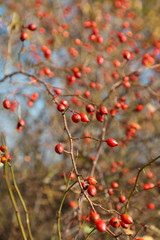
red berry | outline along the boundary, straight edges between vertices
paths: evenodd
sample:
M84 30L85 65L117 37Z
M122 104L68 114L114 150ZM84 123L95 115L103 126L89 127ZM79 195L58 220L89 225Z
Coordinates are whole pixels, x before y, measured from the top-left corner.
M133 222L133 220L131 216L127 214L123 214L121 215L121 219L124 223L128 224L132 224Z
M90 212L90 218L91 222L96 223L100 220L100 215L98 213L91 211Z
M96 227L99 232L101 232L106 231L107 227L107 225L105 221L101 220L100 220L96 223Z
M27 102L27 105L30 107L32 107L34 103L33 104L33 100L32 102L31 100Z
M129 76L127 76L123 78L123 82L128 82L129 80Z
M19 133L23 128L25 125L25 121L21 119L20 119L17 124L17 129Z
M57 95L61 95L61 90L59 89L54 89L55 94Z
M81 72L74 72L75 77L77 78L81 78Z
M120 67L121 64L118 60L114 60L113 63L114 66L116 67Z
M111 185L113 189L117 189L118 187L119 186L117 182L112 182Z
M25 125L25 121L21 119L18 121L18 126L20 127L24 127Z
M89 86L91 87L89 88L95 88L96 86L97 85L93 82L91 82Z
M72 172L68 174L68 178L72 179L71 180L75 179L76 176L74 172Z
M112 162L111 165L112 168L116 168L117 167L117 163L116 162Z
M96 89L101 90L102 88L102 84L101 83L97 83L96 85Z
M117 141L115 139L109 138L111 139L106 140L107 145L111 147L114 147L118 145Z
M89 21L86 21L84 24L85 29L86 28L90 28L92 25L93 24Z
M114 194L113 190L114 189L110 188L108 189L108 193L110 196Z
M130 60L131 58L131 53L130 52L126 50L125 52L124 50L123 56L126 60Z
M153 173L152 172L148 172L147 174L147 178L152 178L153 177Z
M96 119L101 122L103 122L104 118L104 115L99 112L96 112Z
M8 148L6 145L1 145L0 150L3 152L7 152Z
M115 228L119 228L120 226L120 220L118 218L114 217L112 218L111 218L109 222L111 226Z
M95 178L91 176L90 177L89 176L87 180L88 184L95 185L97 182Z
M98 28L94 28L93 30L93 34L98 34L99 32Z
M28 27L29 30L34 31L36 30L36 25L34 24L29 24Z
M114 108L113 108L110 110L110 114L113 118L114 117L116 113L116 109Z
M149 203L147 206L149 209L154 210L155 209L155 205L153 203Z
M30 101L34 101L33 102L37 100L39 98L39 94L35 92L34 92L31 97L30 100Z
M20 37L21 41L23 41L27 39L28 38L28 34L26 32L22 32Z
M97 42L101 44L103 43L103 37L99 35L98 37L97 35Z
M3 106L4 108L9 109L11 106L11 102L7 99L6 98L3 102Z
M17 128L18 132L22 131L23 127L17 125Z
M122 221L120 223L122 227L123 228L127 229L128 228L128 224L127 224Z
M7 159L5 156L2 156L1 159L1 163L3 163L8 160Z
M97 192L96 187L92 185L91 184L88 188L88 194L91 196L95 196Z
M69 105L67 100L62 99L60 102L62 104L66 107Z
M90 104L89 104L87 105L86 106L86 111L91 114L93 114L95 109L94 110L94 106Z
M132 85L128 82L124 82L123 85L125 88L130 88L131 86Z
M126 22L123 23L122 27L124 28L128 28L130 25L130 23L126 21Z
M72 121L76 123L80 122L81 121L81 117L80 114L76 114L78 113L72 115Z
M120 100L124 102L126 99L123 95L120 99Z
M106 107L105 106L101 106L99 110L100 113L104 115L108 114L108 111Z
M126 201L126 197L123 195L122 194L119 198L119 200L121 203L125 203Z
M44 68L44 72L46 75L50 75L51 74L51 70L48 68Z
M84 96L85 98L89 98L90 96L90 91L85 91Z
M152 183L148 183L148 187L150 188L154 188L152 187L156 186Z
M89 122L88 116L84 113L80 113L81 121L84 122Z
M71 201L70 200L69 205L72 209L73 208L75 207L75 202Z
M96 35L92 34L91 34L89 38L91 42L92 41L95 41L96 39Z
M8 152L7 154L7 159L10 163L12 161L12 157Z
M90 159L93 163L95 161L95 157L93 156L91 156Z
M99 56L98 55L97 60L98 64L102 65L104 62L104 61L103 57Z
M120 166L123 166L123 161L118 161L118 165Z
M58 104L57 106L57 110L61 112L63 112L65 110L65 106L62 104Z
M137 108L138 113L139 112L143 110L143 105L138 105Z
M149 190L149 189L154 187L154 184L152 183L147 183L149 184L144 184L143 187L144 190Z
M55 146L55 152L59 154L62 154L64 150L64 147L60 144L59 144Z
M128 105L123 103L121 103L121 108L124 110L128 109Z

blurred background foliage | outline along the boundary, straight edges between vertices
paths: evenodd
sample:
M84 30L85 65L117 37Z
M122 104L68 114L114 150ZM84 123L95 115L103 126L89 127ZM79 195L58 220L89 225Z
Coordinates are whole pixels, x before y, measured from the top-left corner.
M123 21L127 20L126 14L132 12L137 16L130 20L133 27L134 36L140 34L139 39L136 43L141 52L137 58L123 70L117 70L122 79L124 72L128 74L140 68L143 54L153 52L156 42L160 40L159 16L160 10L160 0L137 0L127 1L131 8L124 11L116 8L113 0L90 1L84 0L79 1L71 0L22 1L6 0L0 4L1 27L0 32L0 80L6 75L22 68L34 75L40 76L41 70L47 66L54 72L55 76L48 79L42 74L42 78L54 89L61 88L63 94L75 94L75 90L86 91L90 82L100 83L103 87L100 91L93 90L91 100L99 104L108 94L115 81L111 78L111 74L114 69L112 63L115 58L119 59L123 65L122 53L125 48L134 49L127 44L123 46L118 45L113 53L108 54L105 49L112 43L118 44L115 36L121 30ZM9 112L0 105L0 131L5 133L7 145L13 158L13 164L18 185L24 198L30 214L32 232L35 238L40 240L57 239L57 213L66 185L66 179L60 174L64 172L67 179L72 168L71 161L67 154L59 155L55 154L54 148L57 143L61 142L68 151L68 141L61 117L44 87L38 84L30 84L32 80L22 75L16 75L0 83L0 102L2 103L6 96L18 102L18 106L15 112ZM98 187L103 186L103 190L108 189L112 181L119 181L122 191L128 196L132 188L127 182L135 176L138 168L155 156L159 154L160 127L159 122L159 97L155 94L160 90L159 77L159 72L148 68L139 75L139 82L134 82L131 89L117 89L105 103L110 110L120 96L127 95L128 112L119 112L115 118L110 117L106 134L106 138L112 137L117 139L122 145L125 138L128 122L136 122L141 125L141 130L136 132L138 137L128 142L124 147L113 150L104 147L101 152L99 166L96 173L99 181ZM159 226L159 191L155 188L151 194L143 191L137 194L131 205L131 214L134 213L135 227L129 230L134 233L138 230L138 224L147 223L147 228L143 229L140 236L149 235L156 240L160 239ZM63 207L62 230L65 239L73 239L79 233L78 239L83 239L92 228L92 224L84 222L80 224L76 218L72 223L73 213L78 204L79 190L75 187L68 195ZM1 164L0 195L1 202L0 211L0 239L5 240L22 239L19 230L3 177L3 168ZM89 52L84 48L77 48L79 52L79 58L72 58L67 50L74 45L74 39L79 38L87 42L89 34L83 27L86 20L95 21L100 29L101 33L104 38L104 48L93 44L93 51ZM75 147L79 152L77 166L85 177L89 174L92 164L89 158L96 155L98 143L90 141L75 142ZM82 123L80 127L71 122L71 113L68 113L68 122L72 135L76 137L83 136L88 133L92 136L100 137L102 124L96 120L94 115L90 117L91 122L87 125ZM83 86L76 84L70 89L65 81L67 74L71 73L71 68L82 65L92 68L92 72L89 77L83 72ZM19 65L19 52L23 44L19 39L22 25L26 26L33 21L39 29L35 32L28 32L29 38L25 41L21 56L21 65ZM103 203L106 208L110 209L115 208L118 200L119 192L116 192L112 199L108 198L104 191L99 190L95 200ZM159 163L155 163L142 174L139 190L142 190L142 183L149 181L146 177L147 172L152 171L154 176L152 181L156 184L159 180ZM110 80L106 81L102 72L95 61L97 54L102 54L106 61L105 69ZM69 24L70 37L66 38L59 32L54 36L54 32L65 23ZM38 92L40 96L33 108L29 108L27 104L28 99L34 92ZM41 50L41 45L48 45L52 51L50 61L45 59ZM79 106L73 103L70 97L66 97L71 107L75 110L84 112L87 101ZM25 119L26 125L22 132L17 132L16 128L19 115ZM141 216L146 211L146 207L149 200L155 202L156 209ZM136 104L145 104L145 109L142 115L135 111ZM119 165L116 172L111 172L113 162L117 163L122 160L124 164L122 168ZM95 234L89 239L106 239L106 235ZM89 209L85 201L82 214L88 217ZM141 92L142 99L137 100L135 95L137 91ZM17 197L19 209L23 213L20 203ZM33 53L37 54L41 58L37 60ZM73 208L69 204L72 200L75 204ZM150 80L151 76L155 79L152 84ZM104 212L100 211L105 220ZM150 109L154 113L149 115ZM159 63L159 55L156 62ZM107 235L107 239L113 238Z

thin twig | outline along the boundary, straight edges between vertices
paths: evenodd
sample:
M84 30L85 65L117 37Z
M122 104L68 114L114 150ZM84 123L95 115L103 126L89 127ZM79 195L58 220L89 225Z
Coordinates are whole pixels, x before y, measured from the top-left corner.
M33 237L31 231L29 216L27 208L22 196L17 185L15 178L13 169L11 164L9 162L8 164L10 168L11 173L13 181L13 184L18 195L20 200L25 212L26 218L26 222L29 236L30 240L33 240Z
M125 213L127 211L129 204L130 201L135 191L138 184L138 179L139 181L140 174L143 170L145 168L153 163L160 158L160 154L159 156L153 159L148 163L138 170L138 171L135 183L131 192L128 198L125 208Z
M8 163L6 161L4 164L4 176L7 187L11 201L16 214L17 219L18 223L19 226L22 234L23 240L27 240L27 239L24 229L21 219L21 218L18 208L16 201L11 188L10 184L8 179L7 172Z

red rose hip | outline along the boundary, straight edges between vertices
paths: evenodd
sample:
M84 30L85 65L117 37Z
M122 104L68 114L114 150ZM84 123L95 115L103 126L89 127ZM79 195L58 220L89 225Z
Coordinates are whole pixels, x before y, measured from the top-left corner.
M64 150L64 147L60 144L59 144L55 146L55 152L59 154L62 154Z
M36 25L34 24L30 24L29 23L28 28L30 31L35 31L36 29Z
M108 114L108 111L106 107L105 106L101 106L99 110L100 113L104 115Z
M28 35L27 32L22 32L20 37L21 41L23 41L28 39Z
M105 221L101 220L99 220L96 225L96 227L99 232L103 232L106 231L107 227L107 225Z
M114 147L118 145L117 141L115 139L109 138L111 139L106 140L107 145L111 147Z
M3 102L3 107L7 109L10 109L11 105L11 102L7 99L6 98Z
M84 122L89 122L88 116L84 113L80 113L81 121Z
M133 222L133 220L131 216L127 214L123 214L121 215L121 219L124 223L128 224L132 224Z
M91 184L88 188L88 194L91 196L95 196L97 192L96 187L92 185Z
M115 228L119 228L120 226L120 222L118 218L114 217L112 218L111 218L109 222L111 226Z
M95 185L97 182L95 178L91 176L90 177L89 176L87 180L88 184Z
M72 115L72 121L76 123L80 122L81 121L81 117L80 114L76 114L78 113Z

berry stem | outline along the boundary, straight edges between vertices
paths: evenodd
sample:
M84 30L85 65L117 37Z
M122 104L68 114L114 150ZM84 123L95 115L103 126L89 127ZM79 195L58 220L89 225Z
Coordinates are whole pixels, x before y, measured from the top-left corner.
M21 219L21 218L18 207L16 203L15 197L14 196L9 182L7 172L7 168L8 166L6 161L4 164L4 176L7 187L11 201L16 214L17 221L20 228L22 234L23 240L27 240L27 239L24 229Z
M86 237L85 240L87 240L92 233L97 229L95 228L93 228Z
M16 182L14 172L11 164L9 162L8 164L10 168L11 173L13 182L13 184L17 193L23 207L26 217L26 222L29 236L30 240L33 240L33 237L31 231L29 216L27 208L23 198L20 192Z
M129 196L125 206L125 210L124 213L126 213L129 205L129 203L135 191L138 184L138 179L139 181L140 174L144 169L145 168L152 164L153 163L160 158L160 154L159 156L153 159L141 168L139 169L136 177L136 181L135 182L132 190Z
M105 140L104 139L106 131L107 123L107 119L105 119L102 130L102 133L101 140L98 141L100 141L97 152L95 159L93 163L92 169L91 170L91 174L89 175L94 176L95 169L99 158L103 143Z
M68 185L64 194L59 208L58 213L57 227L58 231L58 239L61 240L61 227L60 222L61 218L60 220L61 215L61 211L63 206L64 201L68 192L77 182L76 180L69 188ZM70 178L69 180L68 184L70 182Z

